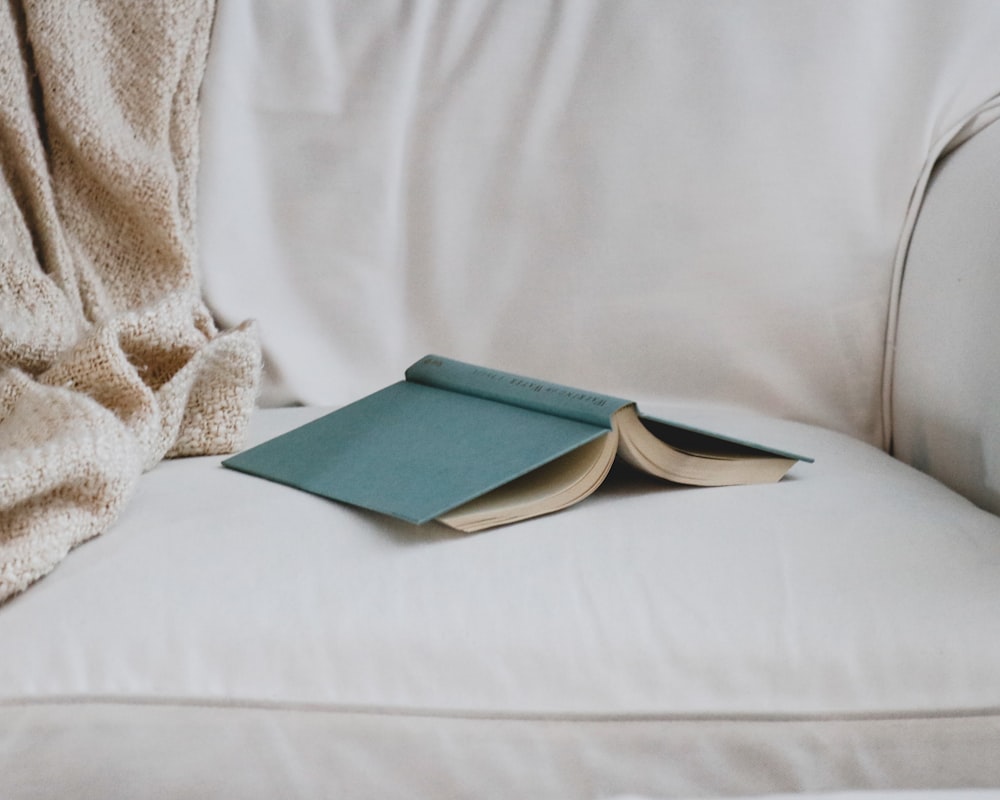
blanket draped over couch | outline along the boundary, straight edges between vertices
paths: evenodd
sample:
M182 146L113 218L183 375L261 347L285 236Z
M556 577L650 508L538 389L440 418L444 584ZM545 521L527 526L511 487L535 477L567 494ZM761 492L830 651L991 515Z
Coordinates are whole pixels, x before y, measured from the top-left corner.
M255 331L249 323L221 335L201 298L196 272L193 205L197 157L197 102L214 10L211 0L162 0L157 3L84 0L69 7L40 0L8 1L0 13L0 143L3 177L0 193L0 603L50 571L73 546L105 530L119 513L142 472L165 457L227 452L238 445L255 398L260 360Z

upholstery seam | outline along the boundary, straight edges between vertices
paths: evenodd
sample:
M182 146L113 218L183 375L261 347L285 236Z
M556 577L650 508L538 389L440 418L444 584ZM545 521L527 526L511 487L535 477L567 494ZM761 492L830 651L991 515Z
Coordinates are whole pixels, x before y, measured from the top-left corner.
M499 710L426 707L268 700L240 698L124 696L104 695L68 695L59 695L0 699L0 709L54 707L110 706L117 707L325 714L349 716L419 718L467 721L578 723L726 723L739 724L796 723L896 723L1000 718L1000 706L966 707L943 709L909 709L870 711L736 712L688 712L620 711L596 712Z

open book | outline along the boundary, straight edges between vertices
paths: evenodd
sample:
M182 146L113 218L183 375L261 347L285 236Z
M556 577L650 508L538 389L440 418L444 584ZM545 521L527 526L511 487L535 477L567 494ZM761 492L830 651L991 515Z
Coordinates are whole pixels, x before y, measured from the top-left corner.
M406 371L404 380L222 462L227 467L418 524L435 519L461 531L476 531L556 511L584 499L602 483L616 457L660 478L679 483L710 486L777 482L796 462L812 459L639 414L635 402L476 366L438 356L426 356Z

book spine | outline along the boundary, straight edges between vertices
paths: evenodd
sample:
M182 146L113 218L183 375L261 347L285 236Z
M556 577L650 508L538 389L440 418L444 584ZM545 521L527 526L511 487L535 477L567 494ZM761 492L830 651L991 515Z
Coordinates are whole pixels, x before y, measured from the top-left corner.
M477 366L441 356L428 355L413 365L405 372L406 380L413 382L501 402L610 429L613 413L629 403L627 400L502 371Z

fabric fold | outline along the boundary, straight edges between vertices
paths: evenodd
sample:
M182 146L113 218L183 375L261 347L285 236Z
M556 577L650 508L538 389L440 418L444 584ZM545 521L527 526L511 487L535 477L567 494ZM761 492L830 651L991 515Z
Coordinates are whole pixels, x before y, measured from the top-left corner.
M214 9L212 0L156 1L82 0L71 8L38 0L6 0L0 19L0 140L3 154L3 185L0 189L0 603L52 570L74 546L107 530L126 503L141 475L165 457L226 453L238 447L257 393L261 358L253 323L220 333L202 299L196 265L194 224L198 139L198 91L203 76Z

